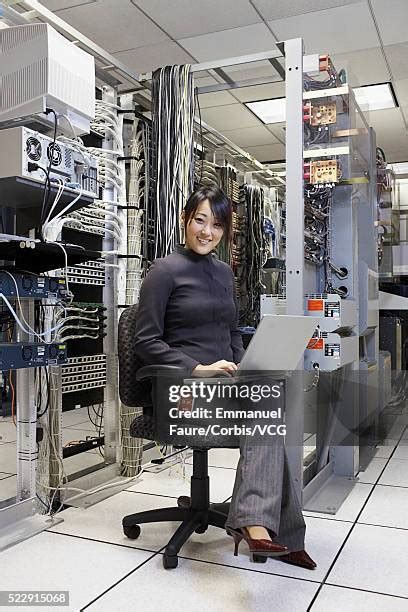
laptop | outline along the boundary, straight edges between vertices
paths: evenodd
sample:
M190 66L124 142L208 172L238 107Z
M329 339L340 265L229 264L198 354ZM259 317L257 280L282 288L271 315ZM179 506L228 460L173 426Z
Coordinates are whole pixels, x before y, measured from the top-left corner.
M296 369L320 319L316 317L289 315L280 315L266 314L262 318L252 339L247 348L237 371L237 375L246 371L290 371Z

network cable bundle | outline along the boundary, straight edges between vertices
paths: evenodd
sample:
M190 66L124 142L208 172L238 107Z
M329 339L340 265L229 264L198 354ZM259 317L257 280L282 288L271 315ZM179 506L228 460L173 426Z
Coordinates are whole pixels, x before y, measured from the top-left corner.
M237 241L236 225L235 220L237 214L236 212L240 199L239 185L237 181L237 173L232 167L228 165L222 166L217 168L217 172L219 179L219 186L229 198L231 202L233 213L233 223L232 244L227 249L223 242L218 250L218 255L220 259L231 265L234 251L236 247Z
M129 151L130 155L128 200L129 206L127 213L127 259L126 286L126 305L131 305L138 302L139 294L144 266L146 252L147 232L147 213L146 206L148 198L148 184L146 180L146 168L148 161L145 156L143 122L136 117L133 121Z
M163 257L173 251L175 246L180 240L179 222L181 213L193 188L194 180L194 158L193 135L194 109L193 80L189 65L182 66L167 66L154 71L152 82L152 115L153 119L154 165L155 196L154 205L156 243L154 257Z
M263 280L267 292L271 294L279 294L284 290L285 276L285 266L283 248L283 224L282 209L283 203L279 189L274 187L264 188L264 210L263 229L265 244L265 248L263 270Z
M195 188L202 186L212 186L219 187L221 186L221 182L219 174L219 169L216 164L208 160L195 157Z
M262 269L265 262L265 239L263 223L264 219L264 196L262 188L257 186L244 184L240 189L240 203L245 212L245 218L243 226L243 243L238 258L236 253L236 271L238 295L240 310L240 325L257 327L260 317L260 297L263 288Z

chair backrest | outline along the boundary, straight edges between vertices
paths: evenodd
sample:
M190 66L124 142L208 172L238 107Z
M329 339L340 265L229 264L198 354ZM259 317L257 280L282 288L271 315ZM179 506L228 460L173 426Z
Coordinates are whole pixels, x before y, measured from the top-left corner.
M119 393L122 403L130 407L146 407L151 406L152 402L151 395L151 381L136 381L136 373L144 364L136 352L134 338L138 309L138 305L136 304L125 309L121 315L119 322L118 333L118 350L119 372Z

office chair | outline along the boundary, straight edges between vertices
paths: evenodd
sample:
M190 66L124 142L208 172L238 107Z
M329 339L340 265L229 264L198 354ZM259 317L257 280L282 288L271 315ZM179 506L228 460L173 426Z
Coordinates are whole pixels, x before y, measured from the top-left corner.
M177 507L161 508L132 514L124 517L122 521L124 534L130 539L137 539L141 532L139 524L154 522L173 521L182 522L166 546L163 558L164 569L176 568L178 564L178 553L183 545L193 533L204 533L210 525L224 529L230 504L209 504L208 448L202 448L203 441L200 437L200 447L193 447L193 473L191 477L190 497L182 496L177 499ZM121 401L128 407L143 407L143 414L134 420L130 429L130 434L135 437L150 439L166 444L172 444L172 439L165 427L158 427L160 416L160 394L152 381L167 374L173 384L177 375L182 379L183 371L176 366L142 366L134 348L134 332L137 316L137 304L127 308L120 317L118 339L119 369L119 392ZM254 554L254 561L265 562L267 557L258 557Z

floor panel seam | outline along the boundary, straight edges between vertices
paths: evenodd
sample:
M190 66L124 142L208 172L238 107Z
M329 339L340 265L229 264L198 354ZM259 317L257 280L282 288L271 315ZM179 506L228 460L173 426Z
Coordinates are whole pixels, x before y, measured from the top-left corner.
M374 492L377 485L388 465L393 455L396 451L397 447L403 436L407 427L405 427L401 433L398 442L386 462L375 483L366 483L369 484L374 484L365 501L354 522L345 538L327 571L318 589L308 607L307 612L311 611L312 607L317 599L330 574L352 534L366 506Z
M393 597L395 598L407 600L408 598L408 597L382 592L350 586L336 584L328 582L326 582L324 586L331 586L350 590L376 594L378 595L385 596Z
M99 595L89 602L83 607L79 610L82 612L87 609L87 608L98 600L105 595L119 584L125 580L152 559L159 554L159 551L150 556L149 558L144 561L135 568L129 572L124 576L109 587Z
M184 559L190 561L195 561L200 563L204 563L217 566L224 567L262 574L271 576L272 575L280 577L316 584L320 584L322 582L319 580L315 580L287 575L274 572L269 572L261 570L227 564L208 560L194 558L182 555L178 555L178 559Z
M388 529L394 529L399 530L408 531L408 528L393 526L389 525L385 525L369 523L361 521L358 521L357 524L360 525L374 526L376 527Z
M133 550L137 550L150 553L156 553L160 551L163 547L161 547L156 550L149 549L132 546L125 544L92 538L78 535L64 532L60 532L53 529L46 529L45 532L52 533L59 535L66 536L78 539L94 542L101 543L128 549Z

